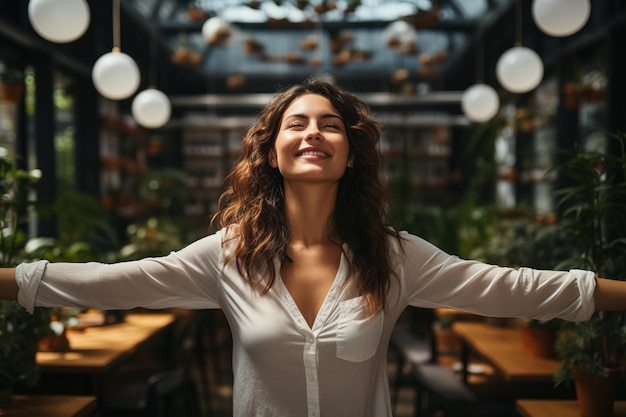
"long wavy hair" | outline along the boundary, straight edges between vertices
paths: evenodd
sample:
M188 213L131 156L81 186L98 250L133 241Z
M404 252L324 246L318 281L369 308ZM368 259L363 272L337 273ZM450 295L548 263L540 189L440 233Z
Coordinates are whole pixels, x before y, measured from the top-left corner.
M379 147L381 127L370 115L368 106L356 96L335 84L318 79L309 79L301 84L291 86L276 96L260 113L243 138L243 155L227 178L231 184L220 198L220 208L211 221L232 229L231 237L237 243L227 261L235 259L239 273L253 284L261 284L261 293L267 292L275 282L277 262L291 262L286 251L289 236L284 207L283 179L278 169L270 166L269 159L270 151L274 146L284 112L295 99L306 94L318 94L328 99L339 113L345 123L353 167L348 167L339 182L336 205L330 220L337 237L332 240L338 244L346 243L350 253L349 260L350 281L354 281L359 294L367 296L371 308L386 309L386 297L391 280L396 277L391 259L389 235L400 241L398 230L386 223L387 193L380 176L382 157Z

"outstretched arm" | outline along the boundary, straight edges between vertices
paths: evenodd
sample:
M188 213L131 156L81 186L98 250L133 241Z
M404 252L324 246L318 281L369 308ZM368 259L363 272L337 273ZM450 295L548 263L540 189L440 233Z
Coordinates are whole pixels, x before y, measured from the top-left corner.
M611 311L626 310L626 282L622 281L601 278L597 278L597 285L594 293L595 309L597 311Z
M17 299L18 287L15 278L15 268L0 268L0 299L10 299L14 300Z

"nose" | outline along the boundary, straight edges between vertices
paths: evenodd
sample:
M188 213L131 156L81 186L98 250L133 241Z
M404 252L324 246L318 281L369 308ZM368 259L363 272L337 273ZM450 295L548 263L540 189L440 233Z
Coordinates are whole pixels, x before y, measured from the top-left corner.
M306 132L305 139L303 140L309 141L314 140L318 140L322 141L324 139L322 134L320 130L318 128L316 124L311 124L307 130Z

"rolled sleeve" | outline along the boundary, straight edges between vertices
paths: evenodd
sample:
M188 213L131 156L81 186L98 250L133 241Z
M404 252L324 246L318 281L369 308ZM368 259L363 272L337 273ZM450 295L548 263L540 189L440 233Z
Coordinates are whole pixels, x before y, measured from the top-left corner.
M16 268L16 280L19 289L18 294L18 303L26 309L31 315L34 311L37 292L46 267L48 263L48 260L35 261L37 262L19 264Z
M573 269L568 272L573 274L577 281L580 293L580 308L576 317L571 318L574 321L584 321L589 319L595 311L595 304L594 295L596 287L596 274L591 271Z

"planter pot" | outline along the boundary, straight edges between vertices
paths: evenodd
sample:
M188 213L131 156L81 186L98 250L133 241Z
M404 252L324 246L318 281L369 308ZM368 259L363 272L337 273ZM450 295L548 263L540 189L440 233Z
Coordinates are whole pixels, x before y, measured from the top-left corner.
M20 101L22 97L23 93L23 84L19 83L4 83L0 82L0 100L12 103L16 103Z
M611 417L613 414L613 409L617 388L622 370L620 369L607 369L608 377L594 377L584 374L579 374L575 376L576 393L581 417Z
M554 331L548 329L532 327L525 327L522 333L524 345L528 347L535 356L543 358L552 358L556 356L555 348L554 348L556 336Z
M461 340L457 334L451 329L445 328L447 329L436 328L435 333L437 340L437 346L439 353L444 354L457 354L461 352Z
M67 331L65 327L61 334L46 335L39 340L39 351L46 352L66 352L70 350L70 344L69 340L67 336Z

